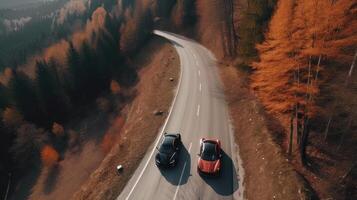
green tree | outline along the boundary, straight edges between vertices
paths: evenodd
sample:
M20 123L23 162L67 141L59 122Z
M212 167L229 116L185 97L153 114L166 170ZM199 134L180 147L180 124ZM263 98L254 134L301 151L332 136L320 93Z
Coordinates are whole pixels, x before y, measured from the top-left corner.
M37 61L36 66L36 85L39 92L39 96L45 110L47 116L46 118L49 125L54 121L62 121L66 118L68 110L68 104L65 93L61 87L57 73L56 68L56 64L53 59L49 65L46 61L42 60L43 61Z
M32 122L37 123L35 124L45 125L43 117L44 117L43 107L41 106L33 84L32 80L27 76L23 73L18 71L14 71L12 77L9 82L9 88L11 96L12 102L17 109L23 114L25 119Z
M0 110L1 110L6 107L9 103L9 100L7 88L2 84L0 82Z
M76 104L79 102L79 98L80 94L79 92L81 87L82 81L82 76L83 70L81 69L80 60L80 56L78 52L75 48L72 42L70 42L70 43L67 54L67 60L68 70L65 77L66 81L66 85L65 87L66 89L70 95L71 100Z

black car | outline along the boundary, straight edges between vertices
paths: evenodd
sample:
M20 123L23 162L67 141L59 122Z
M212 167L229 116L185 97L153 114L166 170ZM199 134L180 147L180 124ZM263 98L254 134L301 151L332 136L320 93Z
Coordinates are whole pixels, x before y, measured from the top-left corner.
M178 161L179 155L180 150L182 145L181 136L180 134L171 134L165 133L163 138L160 144L157 148L158 151L155 157L155 162L158 167L172 167L176 165Z

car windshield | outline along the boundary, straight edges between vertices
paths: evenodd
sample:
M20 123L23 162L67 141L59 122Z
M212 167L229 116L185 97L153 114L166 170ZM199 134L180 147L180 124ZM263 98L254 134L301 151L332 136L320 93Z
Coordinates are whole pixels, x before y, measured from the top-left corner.
M174 148L173 147L174 140L175 138L170 136L166 136L163 141L159 149L159 152L162 153L169 153L173 152Z
M208 142L205 142L203 145L203 149L201 157L203 160L212 161L218 160L217 159L216 144Z

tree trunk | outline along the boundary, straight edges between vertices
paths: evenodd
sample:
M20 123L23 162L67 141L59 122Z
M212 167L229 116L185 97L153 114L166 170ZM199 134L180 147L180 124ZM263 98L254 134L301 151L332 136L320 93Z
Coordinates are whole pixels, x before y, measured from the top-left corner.
M341 150L340 149L344 141L346 135L350 128L352 124L352 117L351 115L348 121L348 123L346 127L345 132L344 130L340 139L339 146L338 144L337 150Z
M326 142L328 134L330 126L332 119L332 113L331 116L330 116L327 124L326 127L324 134L324 139Z
M307 163L306 160L306 148L308 144L309 132L309 126L308 121L309 121L307 117L304 118L303 132L300 145L300 150L301 162L305 167Z
M292 155L293 140L294 124L294 114L291 115L290 124L290 136L289 141L288 154L291 155Z
M352 62L351 66L345 81L345 85L347 86L350 78L352 75L353 70L355 65L357 55L357 51L356 50L353 61Z

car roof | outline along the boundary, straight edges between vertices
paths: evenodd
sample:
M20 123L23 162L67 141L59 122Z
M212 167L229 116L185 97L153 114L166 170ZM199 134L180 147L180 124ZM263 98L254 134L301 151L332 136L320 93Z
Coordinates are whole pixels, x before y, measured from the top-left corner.
M203 144L203 152L208 153L214 153L218 150L216 149L217 147L216 148L217 143L215 142L209 141L205 141Z

